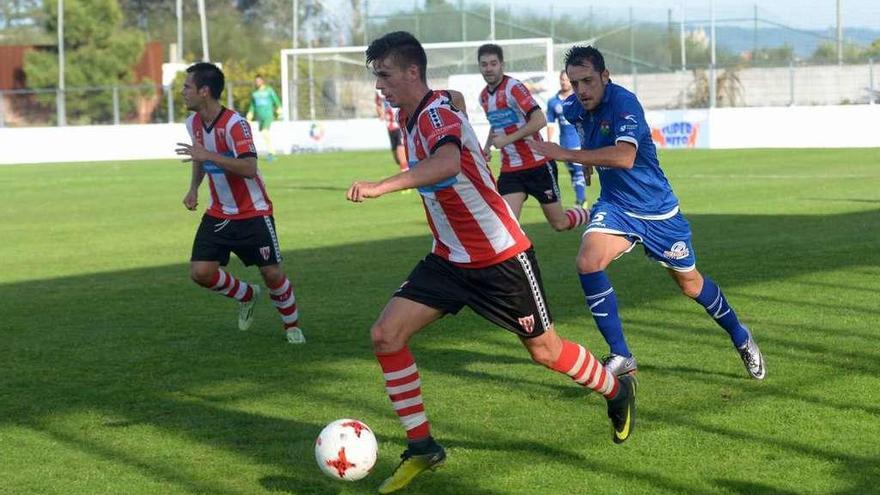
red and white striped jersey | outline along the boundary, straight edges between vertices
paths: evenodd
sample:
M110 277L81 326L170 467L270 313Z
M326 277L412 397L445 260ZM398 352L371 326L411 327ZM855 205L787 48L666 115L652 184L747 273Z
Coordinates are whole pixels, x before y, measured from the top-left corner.
M377 107L382 106L383 117L388 131L398 131L400 128L397 118L397 110L389 104L381 93L377 89L375 100Z
M243 219L272 214L272 203L268 196L263 180L259 171L255 177L250 178L227 172L211 161L206 161L201 164L209 179L210 198L206 214L214 217L226 219ZM187 129L194 143L198 142L208 150L229 157L243 158L257 156L248 122L237 113L223 107L215 122L206 125L198 113L192 114L186 121Z
M491 132L495 134L510 135L527 124L529 116L540 107L527 89L520 81L505 75L499 85L492 92L486 86L480 94L480 103L491 125ZM549 159L533 151L529 145L530 141L543 141L539 132L504 146L501 151L502 161L501 172L510 172L529 169L545 164Z
M429 225L434 237L432 252L458 265L470 268L486 267L502 262L529 248L532 244L523 231L509 206L499 194L492 174L482 155L481 146L465 114L453 106L449 93L445 91L431 91L423 99L410 120L402 110L398 116L405 138L407 155L410 168L421 166L421 161L429 157L441 146L452 143L461 149L460 173L435 184L419 187Z

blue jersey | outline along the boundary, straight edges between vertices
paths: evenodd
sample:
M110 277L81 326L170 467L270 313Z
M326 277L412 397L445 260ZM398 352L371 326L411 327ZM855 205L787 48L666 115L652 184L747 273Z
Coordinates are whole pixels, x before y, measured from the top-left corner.
M563 106L566 119L575 125L581 137L582 149L596 149L615 145L619 141L629 142L637 147L637 153L632 170L596 166L601 184L600 201L611 203L621 208L630 216L647 219L660 219L673 217L678 212L678 201L668 181L660 167L650 130L645 120L644 112L635 95L619 85L609 82L605 89L601 104L591 112L587 112L573 94L564 103L573 102Z
M547 120L549 123L558 122L559 132L559 143L563 148L570 149L580 149L580 139L574 125L565 118L563 107L564 103L558 94L548 100L547 105ZM578 101L575 99L574 103L579 105Z

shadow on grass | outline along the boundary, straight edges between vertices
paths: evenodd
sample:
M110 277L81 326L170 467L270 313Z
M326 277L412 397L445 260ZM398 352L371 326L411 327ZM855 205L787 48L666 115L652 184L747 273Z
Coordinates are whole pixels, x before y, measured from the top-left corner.
M296 402L280 417L242 411L255 392L261 400L276 394L293 394L300 403L355 410L359 399L349 389L346 363L372 361L367 330L384 303L431 243L427 236L286 252L288 270L298 288L297 294L309 343L302 348L285 345L275 309L261 300L256 328L247 334L234 331L234 305L189 283L185 264L0 285L3 379L0 385L0 424L14 424L44 432L89 454L121 462L150 476L195 492L225 493L223 487L193 480L173 468L142 460L84 435L46 426L46 416L95 410L108 417L93 427L120 430L136 425L147 425L247 457L278 472L253 482L271 492L337 494L342 486L320 476L312 458L312 442L325 421L304 418L322 413L306 412L299 418ZM875 244L868 233L880 231L880 210L829 216L690 216L700 268L737 296L733 302L739 309L750 305L747 285L850 267L870 275L880 263ZM529 364L528 354L497 354L481 350L504 345L488 332L503 332L480 320L456 320L435 323L436 329L413 339L423 377L429 383L433 373L445 373L470 382L532 388L531 392L566 399L582 392L562 381L549 385L526 374L510 384L510 377L472 369L475 364L514 366ZM552 310L560 323L587 318L572 266L579 236L553 233L544 223L526 226L537 248ZM483 439L452 438L450 445L541 455L619 477L632 477L673 492L697 493L673 477L594 460L538 442L507 442L488 432ZM676 293L662 269L624 259L610 269L615 286L625 288L624 308L650 307ZM866 458L794 442L780 442L779 449L840 463L838 483L858 488L880 483ZM817 326L810 339L796 340L766 330L759 336L770 359L775 355L808 360L829 352L834 333ZM649 420L753 442L779 442L758 432L749 435L696 422L691 415L720 407L708 400L684 414L659 414ZM692 380L735 386L743 382L739 364L732 361L731 373L643 363L643 371L678 375L683 383ZM458 480L448 466L424 486L425 493L502 494ZM748 393L845 409L845 403L798 393L790 387L769 387ZM866 377L880 374L880 356L871 348L862 348L843 369ZM740 493L788 493L768 486L716 479L721 488ZM372 382L377 398L359 406L368 410L382 402L380 376L375 366L375 375L355 382L358 388ZM674 344L695 339L688 332L646 332L642 335ZM864 292L872 288L838 282L813 282L817 290ZM846 310L860 319L877 319L878 308L851 304ZM786 377L784 369L774 368L779 380L799 384L821 379L820 371L809 377ZM774 295L774 301L790 306L812 305L788 294ZM345 485L346 493L372 493L373 484ZM472 341L476 349L449 349L448 342ZM384 458L376 472L390 472L397 460ZM233 271L253 281L257 274L234 264ZM707 338L729 347L726 337L719 331ZM675 309L657 311L666 320L679 318ZM693 305L694 322L706 317ZM878 408L865 405L863 411L876 416ZM505 335L512 347L520 348L514 336ZM400 437L390 436L380 440L400 443ZM490 337L493 346L480 347Z

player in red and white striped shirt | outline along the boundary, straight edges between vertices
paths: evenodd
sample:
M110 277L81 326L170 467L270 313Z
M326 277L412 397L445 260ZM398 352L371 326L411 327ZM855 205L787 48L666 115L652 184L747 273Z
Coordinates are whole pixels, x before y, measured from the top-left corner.
M580 205L563 211L558 184L558 171L556 162L534 150L531 144L542 141L540 130L546 126L546 118L543 112L526 87L519 81L504 74L503 49L494 43L480 46L477 53L480 72L487 84L480 94L480 103L487 116L491 127L483 151L488 160L492 145L501 151L502 164L498 182L498 190L511 207L518 219L524 202L530 195L538 201L549 224L557 231L570 230L585 224L590 216Z
M385 123L389 137L392 154L400 170L405 171L408 167L404 147L402 140L402 133L397 120L396 110L387 103L383 95L377 89L375 99L375 103L376 113L379 119Z
M271 299L282 319L288 342L298 344L305 342L298 321L298 311L292 285L281 267L282 257L276 234L271 201L257 166L257 156L248 122L238 114L221 106L218 100L224 88L225 79L221 70L211 63L198 63L188 68L183 94L187 109L195 112L185 122L193 144L178 143L177 154L187 157L183 161L193 161L190 188L183 201L186 208L194 212L198 203L198 189L206 174L209 179L210 199L194 241L191 259L191 277L197 284L239 301L239 329L246 330L251 326L255 304L261 287L239 280L222 269L229 261L230 253L234 252L246 266L257 265L269 290Z
M561 338L555 331L544 294L539 267L530 243L509 206L499 195L477 138L464 113L454 103L461 96L448 91L431 91L426 84L426 55L420 43L409 33L395 31L371 42L365 55L376 77L376 88L381 90L389 103L399 109L399 120L406 140L409 170L377 182L359 181L352 184L346 197L355 203L412 187L419 190L434 239L432 252L417 265L386 306L370 330L374 350L383 372L387 393L407 435L408 445L395 472L379 486L379 493L390 493L406 487L418 473L442 465L446 456L444 448L433 439L422 398L419 371L407 344L414 334L447 313L456 313L466 305L493 323L517 335L535 362L571 377L575 382L598 392L608 399L608 413L614 428L613 440L619 443L627 439L634 420L635 384L632 376L614 377L585 347Z

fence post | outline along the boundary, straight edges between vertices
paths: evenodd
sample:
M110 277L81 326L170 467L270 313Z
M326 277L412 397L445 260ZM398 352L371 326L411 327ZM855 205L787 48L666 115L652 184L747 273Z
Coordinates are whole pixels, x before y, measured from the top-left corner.
M869 104L874 105L875 93L874 69L873 58L869 58L868 62L869 68ZM0 112L0 119L2 119L2 112ZM0 105L2 105L2 100L0 100ZM0 120L0 125L2 125L2 120ZM0 106L0 110L2 110L2 106Z
M56 104L57 126L66 126L66 115L65 94L65 90L61 88L56 88Z
M4 93L1 89L0 92L0 127L5 127L5 97Z
M308 57L308 93L309 97L310 119L314 121L316 118L315 106L314 91L314 86L315 82L314 77L314 66L313 55L310 53ZM312 48L312 43L311 41L308 48Z
M633 92L634 94L638 94L638 70L637 66L633 63L632 70Z
M709 82L709 100L708 104L709 108L715 108L716 105L717 93L716 69L715 64L710 62L709 69Z
M170 85L164 87L166 94L167 107L168 115L168 119L167 121L169 124L174 123L174 107L173 96Z
M789 89L790 97L789 106L795 106L795 76L794 61L790 59L789 70Z
M234 110L233 92L234 86L232 82L227 83L227 108Z
M120 125L120 117L119 94L119 88L115 84L112 88L113 113L113 119L114 125Z

